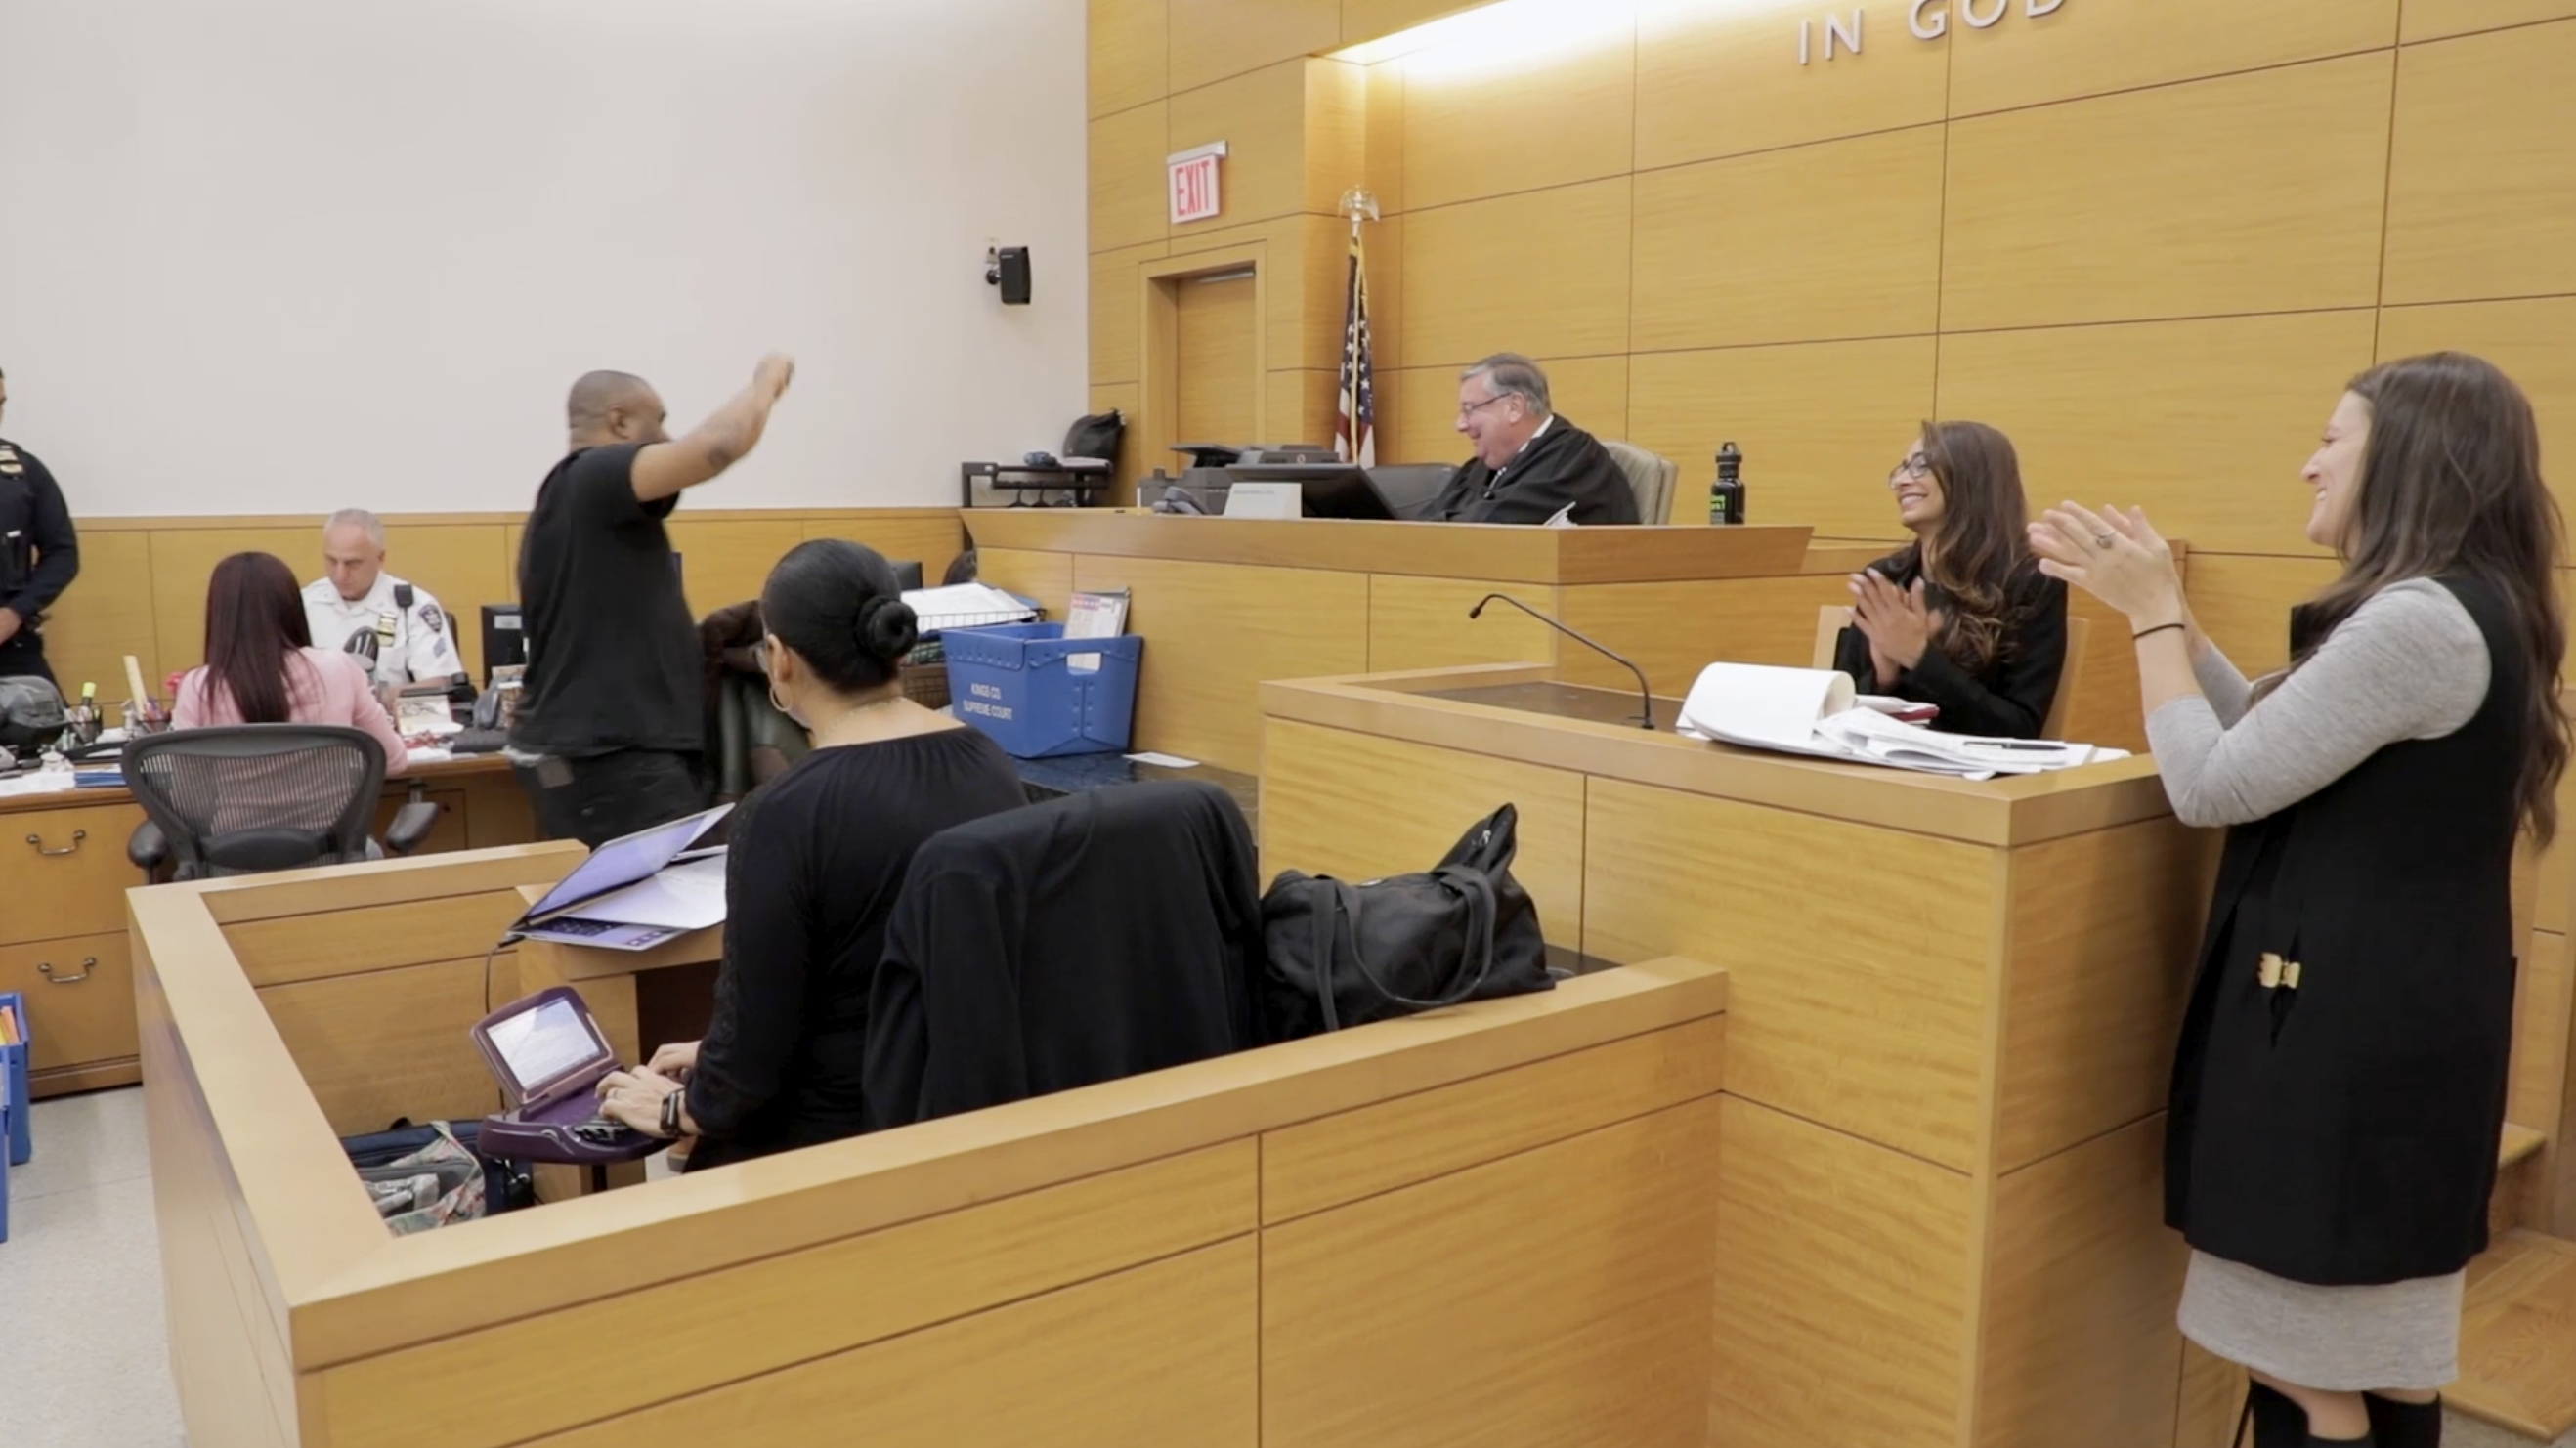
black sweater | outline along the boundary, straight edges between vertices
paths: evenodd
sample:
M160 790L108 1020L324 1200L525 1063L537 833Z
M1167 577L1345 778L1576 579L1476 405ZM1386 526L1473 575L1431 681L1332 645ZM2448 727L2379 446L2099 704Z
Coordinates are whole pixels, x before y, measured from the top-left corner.
M703 1137L688 1164L696 1170L856 1134L863 1127L862 1078L870 991L901 882L921 842L952 825L1023 806L1026 798L1014 765L987 736L971 728L815 751L748 798L733 816L727 871L728 923L712 1018L687 1089L687 1106Z
M1917 665L1889 681L1875 677L1867 638L1856 626L1844 628L1837 642L1833 667L1853 677L1862 692L1885 694L1938 706L1941 714L1931 727L1949 733L2034 739L2042 735L2064 665L2067 597L2064 583L2041 574L2033 560L2024 559L2005 586L2003 634L1995 658L1973 675L1935 647L1929 647ZM1870 566L1903 590L1922 577L1917 550L1909 549ZM1926 583L1927 606L1938 611L1949 606L1939 585Z

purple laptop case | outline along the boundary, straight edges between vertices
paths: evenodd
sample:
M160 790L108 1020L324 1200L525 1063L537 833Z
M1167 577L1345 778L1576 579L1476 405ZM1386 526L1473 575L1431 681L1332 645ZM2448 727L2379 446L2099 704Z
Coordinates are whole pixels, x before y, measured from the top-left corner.
M631 1129L608 1141L595 1141L572 1130L596 1117L595 1083L620 1067L602 1032L573 987L556 986L499 1009L476 1024L469 1033L511 1106L485 1119L477 1148L498 1159L571 1164L606 1164L637 1160L669 1144ZM595 1049L591 1056L562 1073L541 1081L521 1081L491 1040L494 1026L559 999L568 1001L591 1036Z

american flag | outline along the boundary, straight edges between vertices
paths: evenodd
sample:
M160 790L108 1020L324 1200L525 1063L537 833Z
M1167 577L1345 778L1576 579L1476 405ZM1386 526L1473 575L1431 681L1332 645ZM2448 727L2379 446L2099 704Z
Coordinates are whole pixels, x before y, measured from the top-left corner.
M1369 468L1375 464L1373 372L1362 245L1355 225L1351 243L1347 291L1346 326L1338 382L1335 448L1337 457Z

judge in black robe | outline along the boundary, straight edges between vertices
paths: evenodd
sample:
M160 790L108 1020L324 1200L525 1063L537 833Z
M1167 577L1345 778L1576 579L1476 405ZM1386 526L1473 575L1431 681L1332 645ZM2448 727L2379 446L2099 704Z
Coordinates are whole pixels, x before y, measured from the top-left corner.
M1528 358L1502 353L1467 370L1460 384L1458 428L1477 450L1423 515L1432 521L1544 524L1562 515L1577 525L1636 524L1640 519L1632 483L1599 441L1552 411L1545 376Z

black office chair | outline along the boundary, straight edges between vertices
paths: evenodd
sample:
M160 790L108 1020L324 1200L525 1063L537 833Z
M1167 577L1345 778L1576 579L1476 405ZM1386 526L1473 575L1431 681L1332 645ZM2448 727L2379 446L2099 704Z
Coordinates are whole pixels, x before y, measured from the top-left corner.
M148 817L129 840L129 860L158 878L166 865L171 879L190 880L364 860L369 857L369 829L385 773L384 750L374 737L356 728L303 723L198 728L144 736L129 743L121 756L125 782ZM434 802L415 800L401 807L381 844L388 854L406 854L426 839L440 810Z

